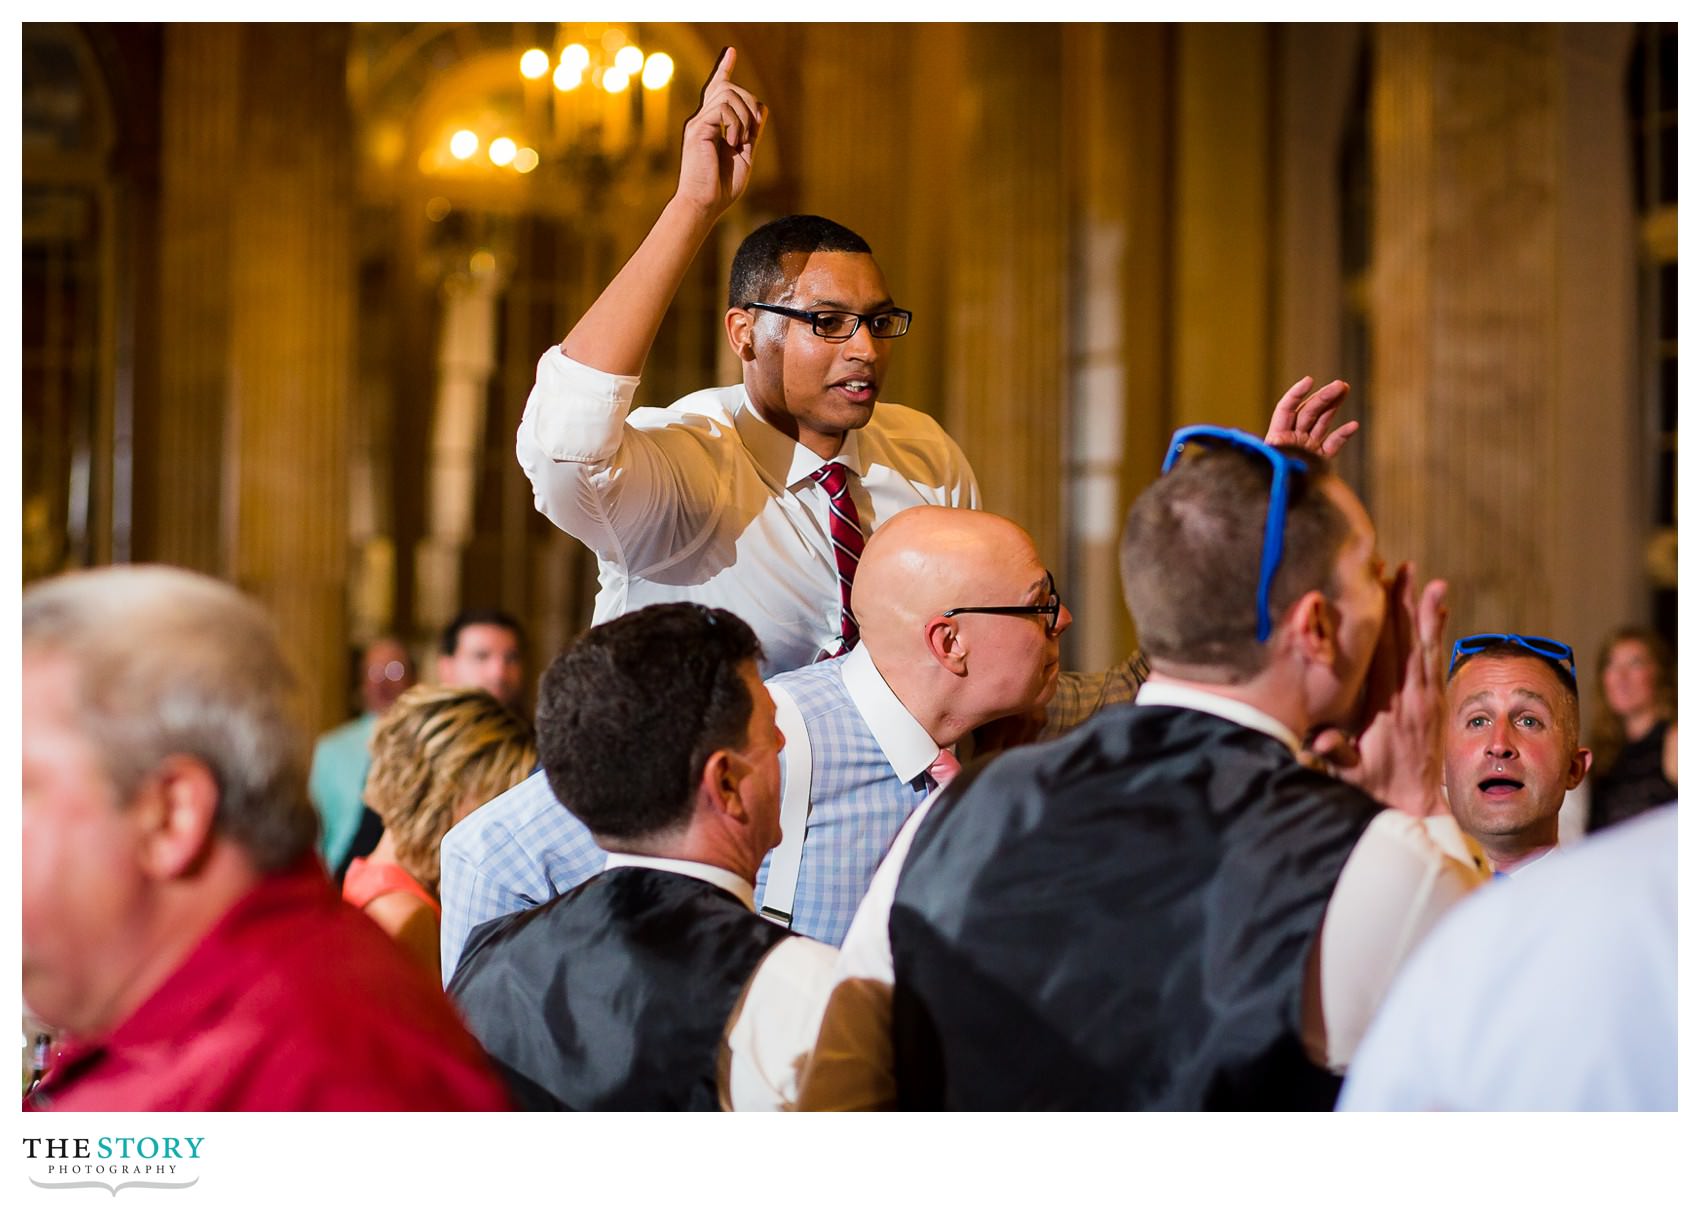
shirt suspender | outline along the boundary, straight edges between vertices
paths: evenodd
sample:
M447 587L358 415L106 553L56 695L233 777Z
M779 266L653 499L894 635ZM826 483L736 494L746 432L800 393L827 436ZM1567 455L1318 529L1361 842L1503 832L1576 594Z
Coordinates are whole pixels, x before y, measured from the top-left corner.
M783 790L780 815L782 840L772 853L760 913L781 926L790 927L812 789L812 751L807 728L794 698L782 687L769 682L767 688L774 702L776 724L786 741L781 756L784 765Z

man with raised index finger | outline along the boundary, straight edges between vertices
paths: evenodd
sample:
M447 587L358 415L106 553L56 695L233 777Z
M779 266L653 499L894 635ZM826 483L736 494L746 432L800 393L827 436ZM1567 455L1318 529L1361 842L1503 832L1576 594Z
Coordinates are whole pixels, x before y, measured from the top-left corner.
M737 51L723 51L684 130L678 188L637 250L561 343L543 353L517 436L517 453L541 512L597 553L600 583L594 623L656 602L688 600L732 610L751 625L764 645L764 677L850 650L859 637L849 597L864 540L897 511L921 504L979 508L975 474L956 443L928 414L880 399L893 354L910 327L865 239L840 224L816 215L788 215L757 228L740 245L732 265L723 328L742 369L741 383L692 393L666 408L631 408L641 373L665 313L706 236L747 189L768 107L733 79ZM1295 441L1331 456L1357 427L1355 421L1327 429L1347 386L1337 380L1313 392L1307 376L1285 393L1271 420L1269 441Z
M653 602L689 600L730 609L749 622L763 642L765 675L848 650L857 637L848 594L865 535L897 511L918 504L978 507L980 500L972 471L955 442L925 413L877 401L893 348L907 331L911 314L897 306L867 243L851 230L820 216L792 215L765 224L744 240L733 261L725 333L743 368L742 383L691 394L666 409L630 409L639 376L666 309L704 239L748 185L768 109L732 79L737 52L727 47L704 88L701 106L685 127L678 189L640 247L560 345L545 352L518 434L517 457L532 482L538 509L597 553L601 585L594 616L597 623Z

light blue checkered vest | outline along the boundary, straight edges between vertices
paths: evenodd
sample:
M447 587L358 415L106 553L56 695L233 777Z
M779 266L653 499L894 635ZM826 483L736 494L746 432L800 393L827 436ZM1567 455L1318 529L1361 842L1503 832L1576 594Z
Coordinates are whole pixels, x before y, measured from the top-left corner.
M777 675L768 682L782 686L794 699L808 731L812 753L810 803L790 926L797 933L837 946L841 944L878 865L908 816L929 794L924 776L908 783L899 780L844 686L841 670L843 657ZM754 898L761 907L772 860L770 853L758 875Z

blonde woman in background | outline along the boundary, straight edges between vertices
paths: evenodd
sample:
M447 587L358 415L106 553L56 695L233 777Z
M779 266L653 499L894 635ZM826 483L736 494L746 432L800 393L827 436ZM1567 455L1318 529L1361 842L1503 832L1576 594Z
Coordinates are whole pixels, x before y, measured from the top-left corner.
M439 978L439 847L444 834L471 811L525 778L536 763L533 725L479 689L419 686L402 695L378 725L371 742L372 762L365 789L365 801L384 822L384 832L371 855L352 861L343 884L343 899L362 909L408 952Z

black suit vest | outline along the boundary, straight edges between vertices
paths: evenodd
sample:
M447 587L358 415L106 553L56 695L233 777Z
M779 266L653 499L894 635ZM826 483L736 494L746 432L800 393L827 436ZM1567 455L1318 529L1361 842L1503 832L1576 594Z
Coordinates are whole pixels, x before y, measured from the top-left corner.
M889 923L895 970L893 1028L900 1100L905 1107L996 1109L1186 1109L1329 1108L1339 1082L1305 1059L1299 1034L1305 963L1346 856L1380 806L1351 786L1302 767L1279 740L1199 711L1132 706L1107 710L1058 741L1009 753L959 777L920 828L901 874Z
M720 1110L717 1073L722 1036L734 1006L761 959L789 933L746 909L733 895L694 877L647 868L623 867L604 872L542 906L475 927L449 989L472 1031L507 1080L518 1106L526 1110Z

